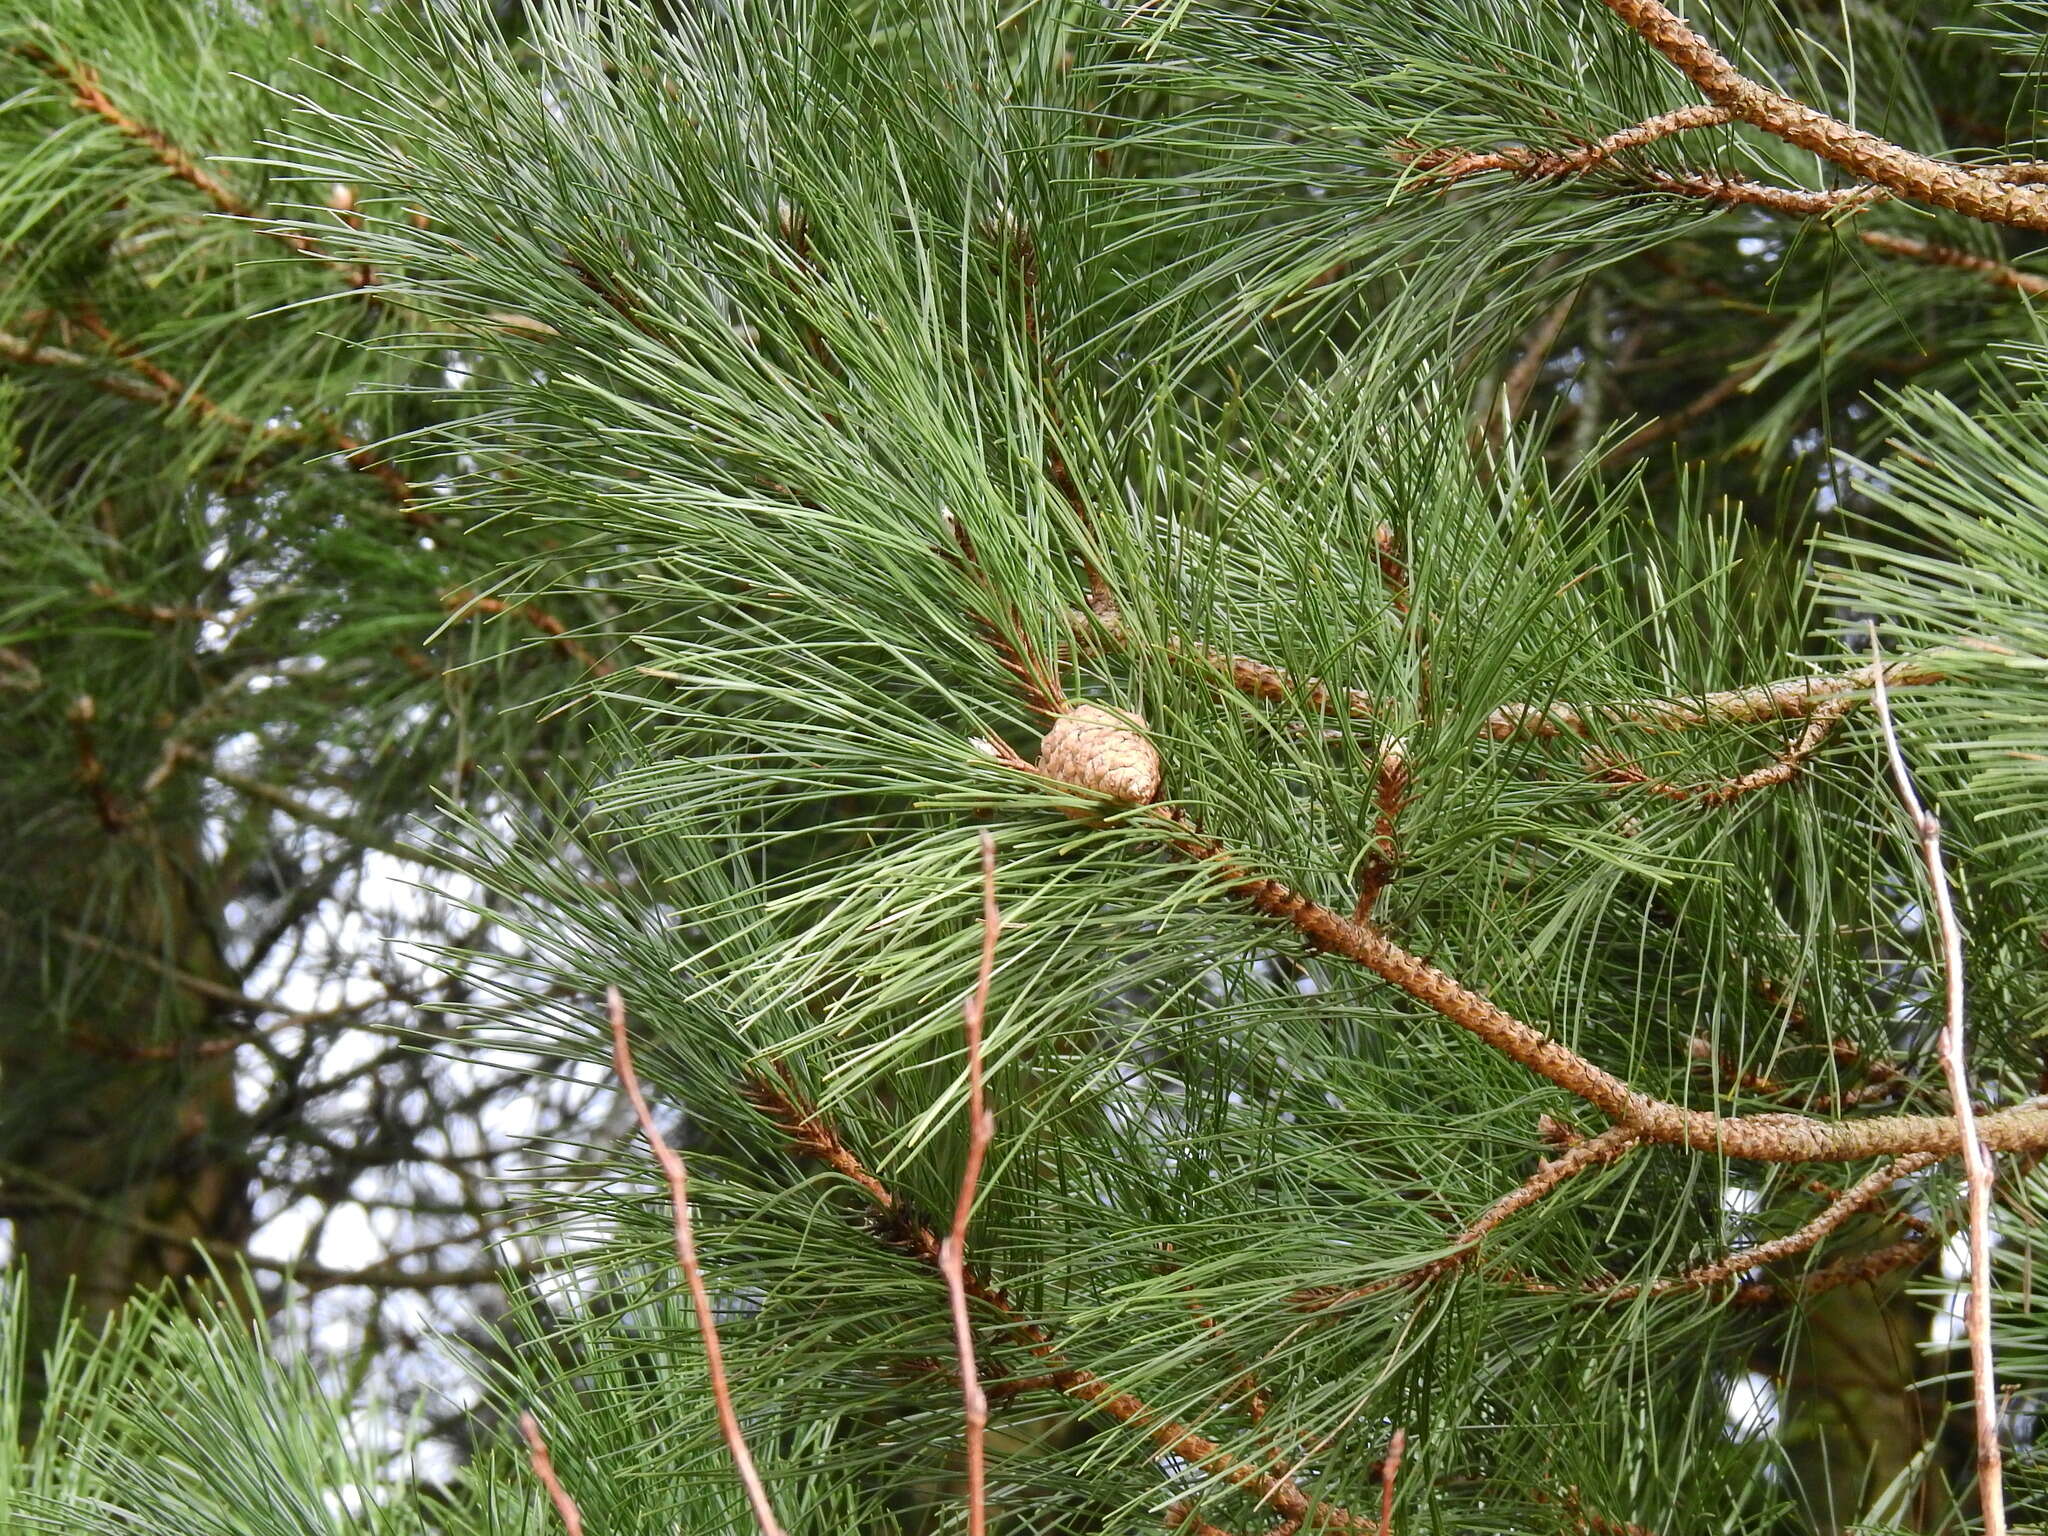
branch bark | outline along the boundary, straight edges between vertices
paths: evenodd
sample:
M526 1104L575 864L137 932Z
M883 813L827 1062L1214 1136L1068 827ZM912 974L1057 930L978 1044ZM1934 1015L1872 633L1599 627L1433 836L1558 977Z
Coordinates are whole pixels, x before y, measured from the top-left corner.
M1715 107L1790 144L1809 151L1886 191L1980 220L2034 230L2048 230L2048 189L1999 175L1999 168L1977 169L1937 161L1834 119L1743 75L1701 35L1658 0L1602 0L1625 24L1690 80Z

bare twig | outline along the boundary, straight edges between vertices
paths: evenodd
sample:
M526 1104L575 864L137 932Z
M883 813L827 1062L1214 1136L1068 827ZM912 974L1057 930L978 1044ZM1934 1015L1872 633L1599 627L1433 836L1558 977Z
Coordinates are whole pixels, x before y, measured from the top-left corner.
M1733 112L1714 106L1690 106L1647 119L1572 151L1540 151L1517 146L1486 153L1439 149L1422 151L1411 156L1411 163L1433 176L1454 179L1486 171L1507 170L1530 176L1559 176L1581 174L1626 151L1694 129L1723 125L1733 120Z
M747 1445L731 1398L712 1301L697 1257L684 1165L659 1132L644 1098L632 1062L624 1000L617 986L606 991L615 1069L634 1114L666 1181L672 1210L676 1255L690 1290L721 1430L759 1527L764 1536L784 1536Z
M1944 1021L1937 1048L1947 1078L1960 1139L1967 1194L1970 1267L1967 1324L1975 1407L1979 1494L1986 1536L2002 1536L2006 1529L1991 1318L1990 1207L1994 1172L1990 1151L1981 1138L1972 1100L1965 1041L1965 981L1962 936L1943 855L1941 823L1918 798L1891 714L1889 696L1880 670L1874 700L1898 793L1915 828L1930 884L1944 968ZM1874 655L1879 638L1873 622L1869 630Z
M1830 117L1743 75L1700 34L1657 0L1603 0L1612 11L1697 87L1713 106L1788 143L1811 152L1892 193L1989 222L2048 231L2048 191L2010 176L2012 170L2031 177L2032 167L1967 167L1936 161Z
M1381 1499L1379 1517L1379 1536L1393 1536L1392 1514L1397 1473L1406 1447L1406 1428L1397 1426L1392 1433L1386 1454L1381 1465Z
M582 1536L583 1528L579 1509L558 1478L537 1420L529 1410L523 1413L518 1424L529 1449L529 1457L532 1468L545 1489L560 1518L567 1536Z
M937 1264L947 1285L960 1374L965 1422L965 1452L970 1536L985 1536L987 1526L985 1444L989 1404L976 1370L972 1324L968 1309L965 1261L966 1234L979 1175L994 1134L994 1118L984 1099L982 1041L1001 919L995 892L996 865L994 835L984 830L979 837L983 887L983 932L977 980L963 1008L969 1090L969 1146L958 1189L951 1228L940 1245Z

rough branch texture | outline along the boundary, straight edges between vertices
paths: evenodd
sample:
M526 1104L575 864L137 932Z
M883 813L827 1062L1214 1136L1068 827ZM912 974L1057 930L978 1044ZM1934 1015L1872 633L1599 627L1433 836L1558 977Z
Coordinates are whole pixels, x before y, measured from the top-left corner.
M1744 76L1704 38L1658 0L1602 0L1609 8L1688 78L1714 105L1786 142L1808 150L1870 182L1925 203L1990 222L2048 231L2048 189L2009 180L1997 174L1940 162L1833 119Z

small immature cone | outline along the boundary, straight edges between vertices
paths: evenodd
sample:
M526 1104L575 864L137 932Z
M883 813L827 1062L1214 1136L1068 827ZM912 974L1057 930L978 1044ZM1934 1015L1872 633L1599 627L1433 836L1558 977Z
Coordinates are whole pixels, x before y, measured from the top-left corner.
M1164 769L1159 753L1146 736L1143 718L1086 703L1071 706L1054 724L1042 740L1037 767L1047 777L1132 805L1149 804L1159 797Z

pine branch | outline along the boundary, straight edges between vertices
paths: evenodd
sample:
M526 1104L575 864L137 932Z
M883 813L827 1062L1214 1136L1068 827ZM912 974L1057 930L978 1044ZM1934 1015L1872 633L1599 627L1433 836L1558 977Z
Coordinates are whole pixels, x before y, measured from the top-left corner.
M1682 786L1654 780L1636 765L1595 759L1592 765L1593 776L1604 781L1639 788L1669 800L1720 808L1750 793L1787 783L1798 775L1838 725L1861 701L1857 695L1843 694L1818 705L1808 717L1805 729L1792 747L1780 753L1774 762L1717 784Z
M307 234L266 222L258 209L161 131L127 112L106 93L96 69L87 63L59 59L35 44L16 44L15 52L71 91L70 106L102 120L145 151L178 180L198 190L220 214L246 222L262 234L341 274L349 287L362 292L367 303L377 304L375 273L334 258Z
M1740 120L1848 170L1875 187L1988 222L2048 231L2048 191L1986 170L1936 161L1831 118L1741 74L1703 37L1657 0L1603 0L1610 10L1691 81L1713 105ZM2015 168L2031 176L2033 166Z
M1648 698L1587 707L1564 704L1507 703L1489 712L1479 737L1496 741L1592 735L1596 726L1631 725L1654 730L1685 730L1717 725L1744 725L1808 717L1842 695L1865 696L1874 686L1873 664L1843 672L1816 674L1704 694L1694 699ZM1173 638L1165 642L1166 653L1209 669L1249 696L1270 703L1302 702L1321 712L1371 720L1389 713L1389 704L1360 689L1336 689L1318 679L1300 679L1266 662ZM1138 642L1113 601L1103 601L1070 616L1071 629L1083 641L1099 636L1127 647ZM1928 661L1899 660L1886 665L1886 681L1893 688L1938 683L1947 675Z
M1691 169L1674 172L1649 164L1626 164L1612 168L1622 187L1733 207L1756 207L1805 220L1869 206L1889 195L1881 188L1863 187L1826 191L1781 187L1722 173ZM1404 149L1400 152L1424 183L1441 185L1488 172L1505 172L1528 181L1553 181L1608 167L1610 156L1598 147L1568 152L1509 147L1484 153L1458 148ZM1612 137L1621 140L1637 130L1631 129Z
M1271 877L1252 872L1235 852L1211 838L1182 811L1125 795L1110 777L1069 777L1044 754L1034 767L1010 755L1009 766L1138 809L1175 851L1214 870L1231 893L1255 910L1288 925L1313 948L1355 962L1516 1063L1580 1098L1648 1143L1683 1146L1732 1158L1772 1162L1855 1161L1882 1155L1927 1152L1953 1156L1962 1144L1958 1118L1899 1114L1862 1120L1826 1122L1791 1113L1722 1117L1647 1095L1504 1009L1370 925L1356 923ZM1996 1151L2048 1148L2048 1097L1992 1114L1979 1124L1985 1144ZM1741 690L1736 696L1743 710L1769 701L1775 708L1809 696L1802 679L1800 691ZM1136 738L1136 722L1125 722L1124 731Z
M1663 1296L1717 1287L1740 1279L1748 1271L1795 1256L1812 1249L1856 1214L1881 1203L1895 1183L1942 1160L1938 1154L1920 1153L1900 1157L1880 1166L1834 1199L1822 1212L1786 1236L1734 1252L1671 1277L1646 1283L1588 1287L1604 1300L1614 1302L1628 1301L1642 1295Z
M1856 235L1866 246L1885 254L1929 265L1945 267L1975 273L1993 285L2036 297L2048 296L2048 278L1950 246L1922 241L1877 230L1859 229Z
M1504 1196L1450 1241L1453 1252L1407 1273L1350 1289L1314 1288L1296 1292L1290 1301L1302 1310L1319 1311L1344 1306L1396 1287L1417 1285L1439 1277L1471 1261L1485 1235L1522 1210L1534 1205L1568 1180L1591 1169L1612 1164L1641 1143L1640 1133L1630 1126L1617 1125L1595 1137L1578 1142L1557 1158L1542 1163L1535 1174Z
M1188 1424L1166 1418L1149 1404L1090 1369L1072 1363L1052 1330L1028 1317L1001 1285L963 1262L960 1282L964 1291L1002 1318L1012 1338L1037 1359L1055 1368L1044 1380L1065 1396L1084 1403L1113 1420L1143 1429L1160 1451L1253 1495L1290 1520L1312 1519L1324 1529L1374 1532L1374 1522L1338 1506L1314 1502L1294 1477L1264 1470L1229 1452ZM879 1235L938 1272L942 1240L850 1150L833 1125L801 1098L787 1078L755 1077L746 1086L752 1101L789 1137L793 1151L832 1169L860 1189L876 1211Z
M1912 1085L1900 1068L1882 1059L1865 1062L1860 1049L1846 1041L1831 1042L1827 1048L1844 1067L1863 1066L1869 1081L1838 1093L1824 1093L1813 1087L1801 1087L1781 1082L1764 1073L1748 1069L1715 1048L1705 1036L1693 1036L1687 1048L1694 1061L1713 1068L1716 1091L1727 1092L1737 1090L1762 1098L1776 1100L1786 1107L1812 1113L1825 1113L1896 1097Z

